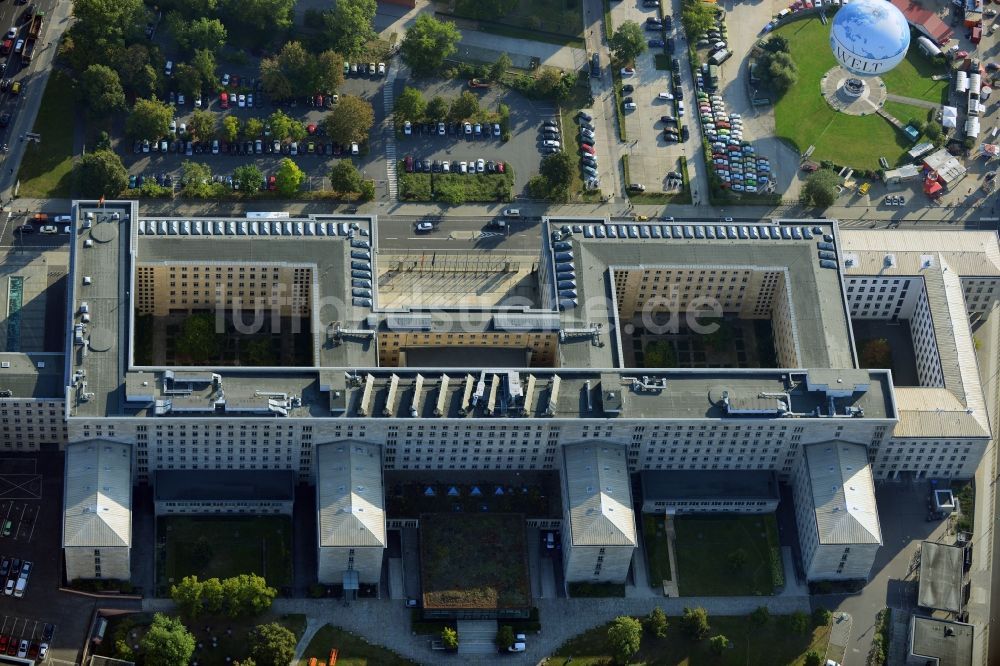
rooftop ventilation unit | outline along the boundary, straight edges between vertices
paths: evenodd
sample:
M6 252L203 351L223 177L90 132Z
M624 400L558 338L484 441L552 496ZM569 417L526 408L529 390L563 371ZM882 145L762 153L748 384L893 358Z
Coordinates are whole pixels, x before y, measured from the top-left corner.
M417 374L415 379L414 392L411 404L410 415L415 418L419 416L420 410L420 401L422 397L423 385L424 378L421 374Z
M446 374L441 376L436 405L434 411L434 416L441 417L446 413L447 401L448 393L447 393L449 378Z

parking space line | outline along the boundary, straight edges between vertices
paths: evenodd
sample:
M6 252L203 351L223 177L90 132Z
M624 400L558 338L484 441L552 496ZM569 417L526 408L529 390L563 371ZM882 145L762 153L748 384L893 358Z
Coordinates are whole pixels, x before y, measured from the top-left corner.
M34 528L38 522L38 513L41 511L37 509L34 518L31 524L31 529L29 533L27 541L30 542L33 537Z

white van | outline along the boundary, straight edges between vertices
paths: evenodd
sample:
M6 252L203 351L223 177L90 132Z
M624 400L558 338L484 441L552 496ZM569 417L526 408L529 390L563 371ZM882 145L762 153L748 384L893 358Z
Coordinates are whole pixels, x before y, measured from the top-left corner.
M504 211L504 216L508 218L520 218L521 216L519 209L513 208L509 208Z
M19 578L17 581L14 592L14 596L18 598L23 597L28 582L26 578Z
M171 60L167 60L165 66L164 72L167 77L172 76L173 70L173 63Z

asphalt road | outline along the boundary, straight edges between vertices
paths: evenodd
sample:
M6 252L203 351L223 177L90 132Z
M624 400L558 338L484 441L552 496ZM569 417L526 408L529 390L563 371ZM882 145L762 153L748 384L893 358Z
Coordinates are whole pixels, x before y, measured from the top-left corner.
M404 249L412 251L427 250L471 251L499 251L538 252L540 220L513 220L508 231L493 228L488 226L495 217L489 216L460 218L435 216L416 217L412 216L395 216L378 218L378 232L379 250L395 250ZM431 222L436 226L432 232L417 233L414 226L419 222Z

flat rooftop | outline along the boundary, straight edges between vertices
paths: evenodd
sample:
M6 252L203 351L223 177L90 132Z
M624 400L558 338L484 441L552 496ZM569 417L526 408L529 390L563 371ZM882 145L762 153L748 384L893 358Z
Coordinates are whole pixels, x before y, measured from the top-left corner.
M65 356L60 353L40 353L34 354L12 353L0 353L0 395L16 396L20 398L51 399L63 400L65 396L64 378L65 372Z
M598 348L588 344L562 345L563 365L583 367L597 363L604 366L620 365L617 314L614 310L611 270L630 268L740 268L785 271L802 367L853 367L854 360L851 330L837 261L821 265L818 243L826 236L835 236L834 224L826 220L781 220L776 224L738 225L684 225L649 222L618 222L593 218L548 218L547 232L573 226L583 227L585 231L563 239L572 245L578 306L562 312L563 327L587 328L597 322L612 326L616 344ZM601 226L605 237L586 237ZM546 233L548 251L557 254L551 247L551 233ZM608 237L610 226L615 228L616 239ZM652 226L657 226L658 238L652 237ZM630 235L633 228L640 237L634 238Z
M921 545L918 597L918 604L924 608L949 611L957 613L961 611L964 555L963 548L924 540Z
M913 615L911 621L910 654L915 657L933 660L934 666L971 666L973 661L974 629L973 625Z

